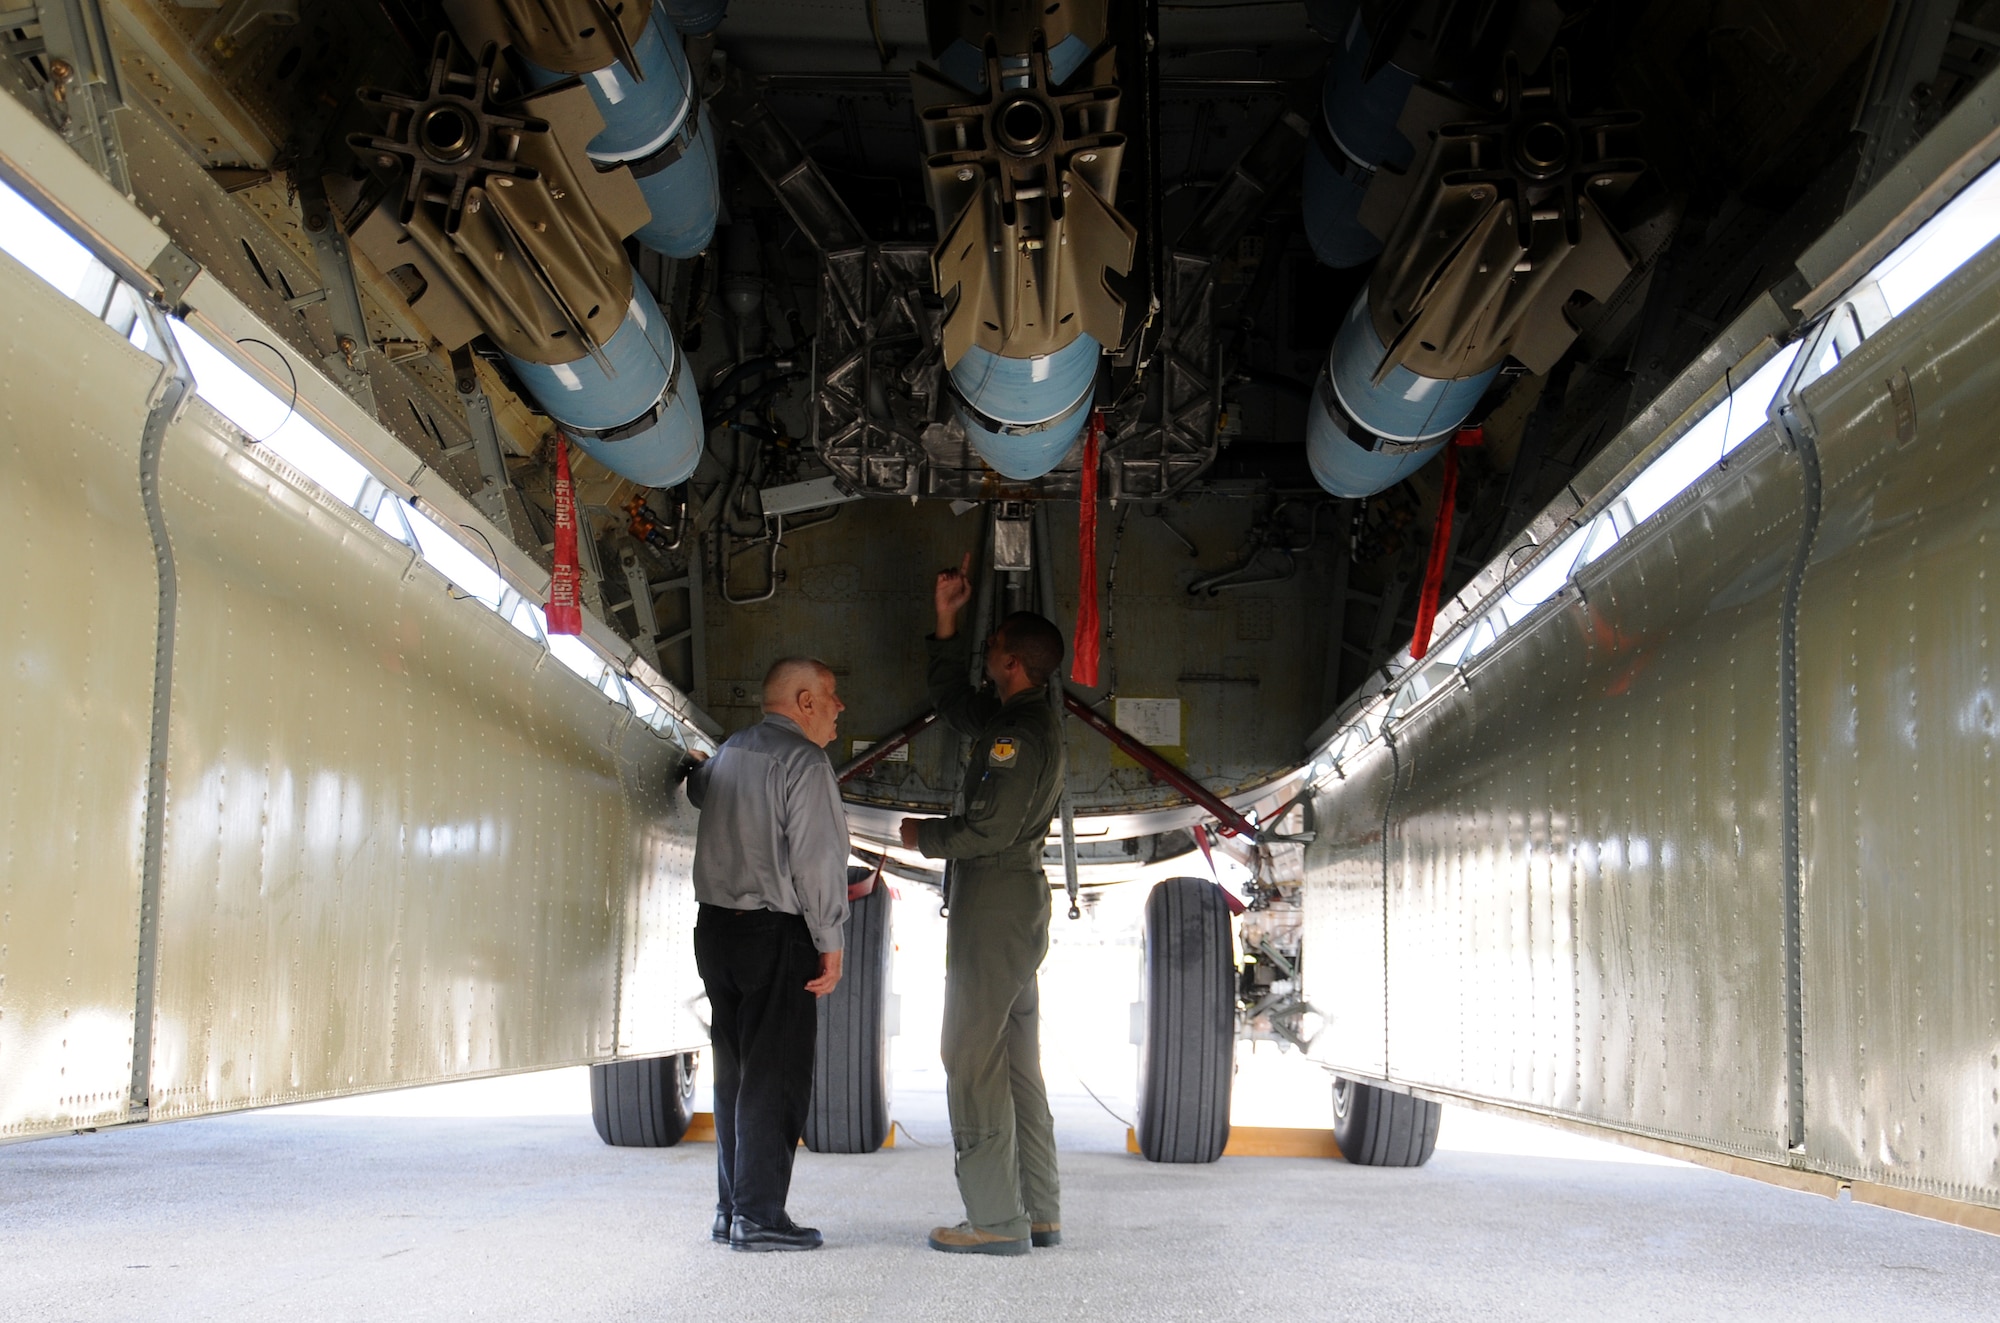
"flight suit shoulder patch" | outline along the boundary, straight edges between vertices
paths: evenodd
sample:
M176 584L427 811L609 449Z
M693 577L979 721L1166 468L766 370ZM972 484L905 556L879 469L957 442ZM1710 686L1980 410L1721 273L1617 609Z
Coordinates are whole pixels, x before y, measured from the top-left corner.
M1011 767L1017 763L1022 742L1015 736L1004 735L995 738L989 751L988 760L990 766L997 768Z

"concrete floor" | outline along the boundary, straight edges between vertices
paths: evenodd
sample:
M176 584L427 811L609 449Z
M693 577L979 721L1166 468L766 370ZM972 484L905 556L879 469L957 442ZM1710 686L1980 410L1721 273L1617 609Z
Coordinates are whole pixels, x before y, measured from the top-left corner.
M1443 1151L1421 1171L1380 1171L1309 1160L1237 1159L1206 1167L1158 1168L1121 1152L1122 1130L1087 1100L1061 1099L1067 1244L1017 1260L952 1258L926 1250L925 1229L958 1218L938 1099L901 1096L913 1140L871 1157L800 1156L792 1209L829 1238L816 1254L745 1256L709 1244L713 1149L609 1150L578 1117L436 1119L264 1114L52 1140L0 1148L0 1319L487 1319L1078 1319L1993 1319L2000 1305L2000 1238L1693 1169Z

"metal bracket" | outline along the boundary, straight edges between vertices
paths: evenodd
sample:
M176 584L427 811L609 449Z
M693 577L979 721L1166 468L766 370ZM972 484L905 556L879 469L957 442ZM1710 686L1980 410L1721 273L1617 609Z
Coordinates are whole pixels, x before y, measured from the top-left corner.
M169 243L154 259L147 270L158 279L161 287L160 296L164 305L170 309L181 308L183 296L202 270L199 263L176 245Z
M512 487L490 402L479 382L475 363L469 349L461 348L450 354L455 388L464 411L471 442L482 478L482 488L472 498L475 505L485 516L517 542L523 541L523 529L515 525L506 498Z
M603 588L604 574L596 537L583 507L579 504L578 513L577 544L583 577L581 596L584 607L601 620L608 619Z
M687 574L662 586L683 588L687 601L687 628L677 633L673 641L686 640L689 654L689 664L682 690L699 702L705 700L707 693L706 640L702 573L702 558L698 535L690 535L696 539L687 554Z
M370 373L375 352L367 327L346 238L339 228L315 164L305 163L293 172L305 229L318 261L322 288L336 339L336 350L321 360L330 377L373 416L378 414Z
M1911 383L1906 369L1900 367L1886 382L1893 408L1899 449L1907 449L1917 441L1917 407Z
M40 4L4 15L15 27L38 21L42 31L40 43L24 43L10 48L17 57L40 55L50 80L43 93L48 118L70 145L123 195L132 195L121 139L113 115L124 103L108 29L97 0L46 0Z
M277 26L296 26L299 20L299 0L234 0L233 4L224 6L204 27L198 35L197 45L205 50L215 43L241 43L253 28L267 22Z
M649 577L634 545L626 541L619 549L620 569L629 591L638 633L636 643L640 652L656 670L660 667L657 642L659 627L654 607L653 590Z
M1026 502L1004 501L999 503L992 523L991 563L994 570L1005 572L1024 572L1035 568L1035 554L1032 513L1036 507Z

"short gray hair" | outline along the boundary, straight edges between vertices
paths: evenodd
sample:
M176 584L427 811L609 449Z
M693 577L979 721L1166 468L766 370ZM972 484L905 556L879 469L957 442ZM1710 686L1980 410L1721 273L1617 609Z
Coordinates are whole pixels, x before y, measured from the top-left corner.
M833 670L819 659L805 656L792 656L779 659L767 671L763 684L761 703L765 710L791 705L799 692L812 687L817 680L824 678L830 682L834 680Z

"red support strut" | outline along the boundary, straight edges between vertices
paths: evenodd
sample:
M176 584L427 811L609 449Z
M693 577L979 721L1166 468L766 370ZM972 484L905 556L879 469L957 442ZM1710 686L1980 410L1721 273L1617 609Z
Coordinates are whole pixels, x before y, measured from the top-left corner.
M1064 692L1065 708L1157 777L1207 811L1217 820L1224 832L1252 840L1256 839L1257 827L1196 780L1071 694Z
M936 710L928 710L893 734L836 769L837 782L844 783L861 775L892 754L906 745L939 719Z
M1460 449L1483 445L1483 428L1468 428L1459 431L1445 448L1439 510L1433 531L1410 652L1413 660L1421 660L1429 650L1443 582L1447 570L1451 535L1454 521Z

